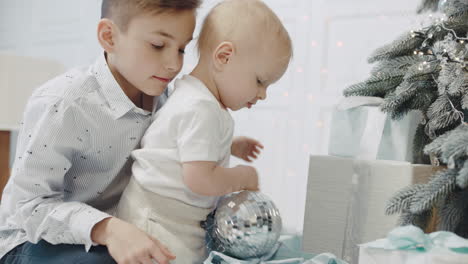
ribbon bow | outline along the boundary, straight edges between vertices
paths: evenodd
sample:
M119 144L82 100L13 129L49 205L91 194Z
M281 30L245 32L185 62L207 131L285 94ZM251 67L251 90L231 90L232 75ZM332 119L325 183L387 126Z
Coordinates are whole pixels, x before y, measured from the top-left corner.
M387 238L381 239L361 245L363 247L390 250L399 250L428 251L434 248L440 249L444 249L463 254L468 254L468 240L460 237L451 232L442 231L426 234L418 227L409 225L397 228L388 233Z

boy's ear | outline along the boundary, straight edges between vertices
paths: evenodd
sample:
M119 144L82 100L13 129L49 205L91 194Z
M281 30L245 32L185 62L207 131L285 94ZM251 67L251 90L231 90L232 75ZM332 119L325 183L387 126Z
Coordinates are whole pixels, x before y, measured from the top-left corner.
M229 63L230 58L231 59L235 52L235 50L234 46L232 42L222 42L222 43L218 45L213 54L214 58L214 64L216 68L218 70L222 68Z
M118 28L117 27L111 20L105 18L100 20L98 24L97 30L98 36L98 40L102 48L108 53L112 53L115 49L115 44L118 32Z

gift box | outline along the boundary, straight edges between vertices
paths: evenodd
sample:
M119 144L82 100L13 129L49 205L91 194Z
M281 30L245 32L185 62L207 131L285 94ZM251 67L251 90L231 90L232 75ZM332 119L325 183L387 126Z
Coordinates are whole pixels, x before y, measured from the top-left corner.
M387 202L397 191L409 185L419 183L426 183L434 172L440 168L427 165L415 165L408 162L376 160L361 160L348 158L328 156L311 156L310 159L303 232L303 250L309 252L329 252L351 263L357 263L359 254L359 244L383 237L397 225L398 215L388 216L384 213Z
M418 124L421 123L422 115L419 111L412 111L399 120L392 120L388 114L382 112L379 107L383 101L383 98L373 97L349 97L342 100L335 108L332 114L328 154L333 156L350 157L365 159L392 160L413 162L413 140Z
M404 227L399 227L389 232L386 238L360 245L360 249L359 264L463 264L468 263L468 240L460 237L450 232L437 232L429 234L425 234L422 230L414 226L406 226Z

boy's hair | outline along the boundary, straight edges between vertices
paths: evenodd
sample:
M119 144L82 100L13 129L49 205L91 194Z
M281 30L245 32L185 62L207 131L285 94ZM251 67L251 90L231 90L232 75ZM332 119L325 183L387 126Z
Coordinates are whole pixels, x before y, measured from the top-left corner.
M153 13L155 14L163 12L173 12L197 9L203 0L103 0L101 10L101 18L107 18L113 20L122 31L126 31L130 21L135 15L142 13Z
M199 35L197 44L199 54L202 55L202 51L207 51L211 52L221 41L230 41L234 43L239 40L247 39L256 41L269 40L273 38L274 41L284 45L284 50L289 53L289 58L292 58L292 42L288 33L278 16L263 2L259 0L225 0L217 5L209 12L204 21Z

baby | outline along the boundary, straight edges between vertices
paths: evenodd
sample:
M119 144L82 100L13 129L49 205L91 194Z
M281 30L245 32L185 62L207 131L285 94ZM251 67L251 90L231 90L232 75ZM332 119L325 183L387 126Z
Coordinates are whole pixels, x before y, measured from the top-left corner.
M219 196L242 190L258 190L258 176L254 167L241 165L228 169L230 154L242 157L247 160L251 157L255 158L261 145L256 141L244 138L233 141L234 122L228 110L236 111L245 108L251 108L260 100L266 100L267 87L280 79L288 67L292 54L292 44L288 34L278 17L260 0L227 0L214 7L205 19L198 41L199 62L193 71L175 82L174 91L166 103L155 115L153 123L146 132L141 142L141 149L131 152L135 160L132 169L133 176L122 196L118 209L117 216L136 225L150 234L156 237L176 255L175 263L183 264L192 263L202 263L206 257L205 246L205 233L200 224L213 209Z

